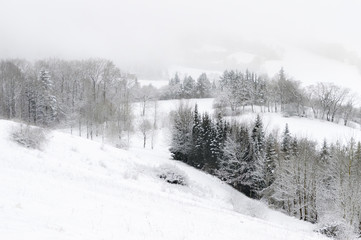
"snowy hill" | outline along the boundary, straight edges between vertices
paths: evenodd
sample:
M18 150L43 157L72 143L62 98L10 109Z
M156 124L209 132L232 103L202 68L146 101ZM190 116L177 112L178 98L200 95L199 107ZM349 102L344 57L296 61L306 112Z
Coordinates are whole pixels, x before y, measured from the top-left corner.
M262 113L258 107L254 107L254 114L249 107L246 107L245 111L238 116L232 117L227 117L227 120L232 121L232 119L250 124L253 123L258 113L261 116L266 132L270 133L277 130L280 135L284 129L286 124L288 124L292 135L299 137L303 137L322 143L325 138L329 143L334 142L338 141L344 143L348 142L352 137L357 141L361 141L361 129L359 124L350 121L347 127L342 124L331 123L325 120L307 118L303 117L286 117L279 113ZM214 114L213 104L214 98L209 98L207 99L197 99L175 100L166 100L158 101L157 113L160 127L164 127L169 126L169 111L176 110L180 103L182 102L193 108L197 103L199 112L202 113L207 112L211 114ZM149 103L146 114L149 118L153 118L153 104ZM134 107L135 114L139 119L142 106L138 102Z
M18 128L20 124L0 119L0 185L1 190L0 205L0 235L1 239L142 239L302 239L325 239L312 231L315 226L284 215L269 209L261 203L248 199L217 179L178 162L169 160L169 154L166 149L155 151L133 147L130 152L56 131L47 133L47 143L39 150L25 148L19 144L10 140L10 135L14 128ZM186 186L170 184L158 177L166 168L183 176L186 180Z

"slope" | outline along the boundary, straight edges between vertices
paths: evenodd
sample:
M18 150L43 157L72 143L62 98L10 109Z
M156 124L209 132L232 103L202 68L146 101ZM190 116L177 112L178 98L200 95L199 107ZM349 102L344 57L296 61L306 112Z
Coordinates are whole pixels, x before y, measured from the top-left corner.
M133 148L130 152L55 131L47 133L48 140L41 150L28 149L10 140L9 134L20 124L0 119L0 190L0 239L167 239L324 239L313 231L313 225L299 221L269 209L261 203L248 199L217 179L175 161L170 161L165 152L145 150ZM160 166L175 169L189 180L187 186L174 185L167 183L158 177Z

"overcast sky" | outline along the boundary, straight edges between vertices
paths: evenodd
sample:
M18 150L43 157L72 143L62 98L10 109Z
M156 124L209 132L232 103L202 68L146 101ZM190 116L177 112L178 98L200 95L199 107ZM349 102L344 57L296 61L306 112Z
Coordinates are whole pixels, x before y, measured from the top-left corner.
M109 58L123 68L137 71L141 68L168 68L176 66L214 71L222 71L226 68L250 68L256 71L273 73L281 66L294 77L303 81L336 81L345 73L349 82L346 85L361 81L361 32L359 28L361 21L361 0L355 0L218 0L129 0L104 0L100 1L88 0L5 0L0 2L0 58L18 58L37 59L51 57L58 57L67 59L95 57Z

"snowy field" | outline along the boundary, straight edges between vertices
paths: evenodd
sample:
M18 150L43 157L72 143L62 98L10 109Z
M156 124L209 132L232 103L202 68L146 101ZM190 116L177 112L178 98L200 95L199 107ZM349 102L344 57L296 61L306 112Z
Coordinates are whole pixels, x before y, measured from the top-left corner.
M264 124L265 131L269 133L272 132L278 132L280 137L285 128L286 124L288 124L291 134L299 138L303 137L322 143L325 138L329 142L335 143L338 141L343 144L349 141L352 137L357 141L361 141L361 132L358 124L354 124L354 127L347 127L343 125L330 122L324 120L304 118L298 117L284 117L280 114L276 113L260 113L262 119ZM242 122L251 123L255 120L257 113L248 113L235 118Z
M169 145L169 119L167 114L179 106L179 100L158 101L157 112L160 124L156 133L155 146L152 151L149 144L143 150L141 135L136 133L132 136L131 147L126 151L96 141L92 141L59 131L52 131L47 134L47 143L39 150L26 148L10 140L11 132L20 125L10 121L0 120L0 188L2 189L0 199L0 239L12 240L19 239L155 239L208 239L261 239L326 239L313 231L316 226L268 209L264 204L247 198L216 178L192 168L180 162L170 160ZM281 133L287 122L292 133L314 139L321 140L325 137L329 139L340 139L352 136L360 140L360 130L322 121L291 117L286 118L274 113L262 114L266 130L279 129ZM170 184L158 177L166 169L170 169L186 178L186 186ZM211 111L214 99L192 99L187 101L190 106L198 103L200 112ZM248 113L236 118L246 122L253 122L256 114ZM152 118L153 110L151 102L146 111L147 118ZM136 104L134 112L138 120L141 112L141 106Z

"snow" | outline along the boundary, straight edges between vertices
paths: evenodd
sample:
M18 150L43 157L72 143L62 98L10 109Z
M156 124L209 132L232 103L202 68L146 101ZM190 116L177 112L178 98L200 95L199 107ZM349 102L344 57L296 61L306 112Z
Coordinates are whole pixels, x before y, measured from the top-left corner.
M165 80L161 79L157 80L140 79L138 81L141 86L145 86L152 85L154 87L159 89L160 88L165 87L163 86L168 86L169 80Z
M10 140L11 129L19 127L19 123L0 120L0 187L1 191L0 202L0 238L9 240L22 239L133 239L253 239L326 239L313 231L314 225L303 222L267 208L264 204L247 198L216 178L171 159L167 147L166 129L159 129L156 150L144 149L135 144L127 151L57 131L48 132L47 142L40 150L28 149ZM184 186L170 184L159 178L157 174L164 164L169 164L186 174L188 185ZM171 110L170 104L163 104Z
M292 116L294 117L285 117L278 113L247 113L245 114L241 114L241 116L235 117L239 121L247 123L253 123L255 119L257 114L261 114L260 115L264 124L264 128L267 133L278 132L279 136L282 134L285 128L286 124L288 124L291 135L300 138L307 138L316 141L320 146L326 138L329 143L341 142L341 144L345 144L353 138L357 141L361 141L361 133L359 124L354 124L354 127L350 127L318 119L314 119Z

